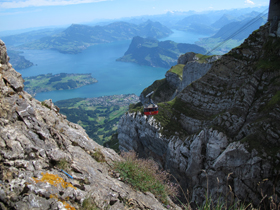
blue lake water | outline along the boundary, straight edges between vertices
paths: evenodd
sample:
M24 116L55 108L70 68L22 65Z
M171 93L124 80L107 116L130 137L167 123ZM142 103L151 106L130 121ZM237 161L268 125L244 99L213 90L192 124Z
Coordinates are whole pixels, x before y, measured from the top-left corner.
M35 76L41 74L45 74L50 73L54 74L61 73L91 73L93 77L97 79L99 82L76 89L46 92L37 94L35 98L41 101L47 99L51 99L54 101L80 97L85 98L97 97L107 95L124 94L133 93L139 96L142 91L156 80L164 78L165 73L168 69L143 66L131 63L117 62L116 59L122 56L128 48L131 41L123 41L105 44L96 45L88 48L81 53L72 55L70 54L63 54L56 51L48 50L25 50L23 56L35 64L35 65L27 69L21 70L19 71L23 77ZM173 30L175 32L170 36L160 40L170 40L182 43L193 43L203 36L200 35Z

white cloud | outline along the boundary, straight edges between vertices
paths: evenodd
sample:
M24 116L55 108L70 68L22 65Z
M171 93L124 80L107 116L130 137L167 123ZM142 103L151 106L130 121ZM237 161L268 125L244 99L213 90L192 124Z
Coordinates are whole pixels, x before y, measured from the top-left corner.
M255 3L253 1L249 0L245 0L245 3L248 4L254 5Z
M0 8L19 8L30 7L49 6L72 5L75 4L94 3L95 2L108 1L106 0L10 0L0 3Z

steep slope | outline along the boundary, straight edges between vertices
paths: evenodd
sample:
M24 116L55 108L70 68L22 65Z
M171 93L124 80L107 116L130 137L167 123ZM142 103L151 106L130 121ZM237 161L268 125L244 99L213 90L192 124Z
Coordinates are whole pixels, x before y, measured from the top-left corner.
M229 205L233 202L238 200L258 206L269 206L269 197L277 203L280 192L279 170L280 152L280 129L279 125L280 119L280 39L269 35L269 24L266 24L249 36L242 45L234 49L212 64L211 68L203 77L187 86L173 101L159 103L159 114L151 119L139 113L129 113L122 118L119 124L118 135L121 150L134 150L143 156L151 156L167 169L173 172L186 192L190 192L192 204L201 204L205 199L205 195L211 196L215 202L219 199Z
M121 181L117 174L113 173L112 166L113 162L122 159L113 150L104 148L91 140L80 126L67 121L65 116L59 113L59 109L49 100L42 103L34 99L23 90L23 80L20 74L13 69L9 61L4 43L0 39L0 163L0 209L16 209L20 210L35 209L53 209L83 209L82 204L86 204L95 209L123 209L127 208L140 209L164 209L163 205L150 193L143 193L135 190ZM173 205L173 209L180 209Z

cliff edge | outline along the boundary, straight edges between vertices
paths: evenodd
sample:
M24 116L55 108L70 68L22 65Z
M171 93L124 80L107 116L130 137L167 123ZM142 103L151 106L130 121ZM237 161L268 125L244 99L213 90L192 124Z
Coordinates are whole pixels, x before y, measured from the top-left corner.
M9 61L4 43L0 39L0 164L0 209L16 209L20 210L39 209L57 209L89 209L84 206L89 205L91 209L123 209L127 208L140 209L166 209L151 193L144 193L134 190L120 179L112 169L113 162L122 158L112 150L101 146L89 138L82 127L67 120L65 116L59 113L59 109L49 100L42 102L37 101L24 91L23 79L20 74L13 69ZM173 205L172 209L181 209Z

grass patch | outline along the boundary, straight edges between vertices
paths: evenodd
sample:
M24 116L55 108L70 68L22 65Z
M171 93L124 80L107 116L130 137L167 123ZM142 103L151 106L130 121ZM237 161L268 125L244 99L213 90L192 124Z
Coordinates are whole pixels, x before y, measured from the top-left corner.
M177 185L172 185L169 180L170 175L166 172L159 169L157 163L150 159L149 160L143 159L138 159L135 152L130 152L126 153L121 153L125 161L115 162L115 170L120 173L121 178L132 186L137 190L144 192L148 191L152 193L164 204L168 204L167 196L176 196L178 191L177 190Z
M100 209L96 206L96 203L95 203L93 198L88 198L84 199L84 200L82 204L82 210L96 210Z
M98 162L106 162L104 154L103 154L99 148L93 153L92 154L91 156Z
M43 101L40 103L47 108L50 109L50 107Z
M276 93L271 99L268 103L268 106L272 106L271 107L275 105L275 104L279 104L280 100L280 91L277 91Z
M278 104L279 106L280 104L280 91L277 91L275 95L269 100L269 102L264 105L260 107L259 111L270 111L274 106Z
M58 168L63 170L69 173L71 170L71 164L64 158L60 160L56 163L56 167L58 167Z
M151 92L153 91L157 92L155 90L160 86L166 83L166 79L164 78L165 79L157 80L151 85L143 90L142 94L145 96ZM152 99L154 99L154 95L153 93Z
M183 69L185 65L182 64L178 64L178 65L173 66L167 71L170 72L177 74L182 81L183 73Z
M280 106L280 91L277 91L276 93L270 100L266 106L265 109L271 109L273 107L277 104L279 104Z
M143 110L143 106L141 102L139 102L135 104L130 104L129 107L129 112L142 112L140 113L144 114Z

